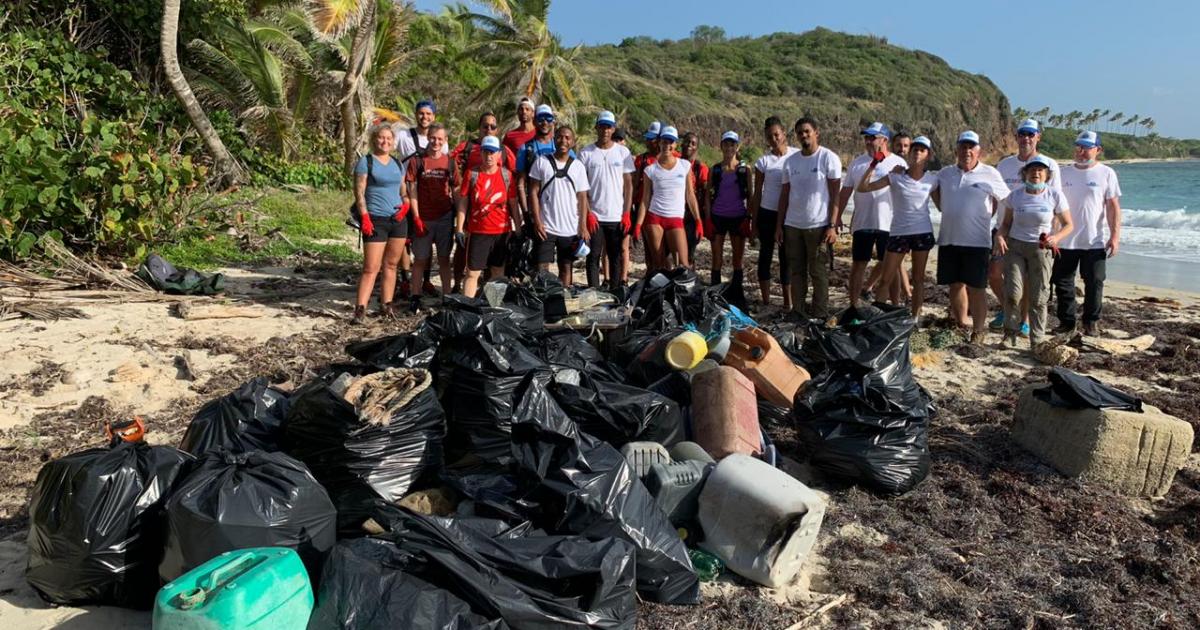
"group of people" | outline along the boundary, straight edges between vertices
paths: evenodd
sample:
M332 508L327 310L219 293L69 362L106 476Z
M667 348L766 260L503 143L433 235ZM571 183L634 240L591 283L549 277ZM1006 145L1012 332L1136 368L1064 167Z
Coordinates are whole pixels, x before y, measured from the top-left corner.
M1042 128L1036 120L1024 120L1015 131L1018 152L993 167L981 162L980 136L968 130L956 137L954 164L932 171L934 146L928 137L896 133L876 121L862 130L864 149L844 170L839 154L822 146L818 121L803 116L791 127L799 147L789 146L788 130L778 117L767 118L763 130L767 151L751 165L741 161L741 135L731 130L720 136L721 161L706 166L698 157L699 137L655 121L643 134L646 151L633 156L612 112L602 110L594 121L595 142L578 149L575 129L558 123L552 107L523 98L517 109L517 126L501 136L496 115L480 115L477 135L451 148L432 101L417 103L414 127L398 130L385 123L371 128L370 149L356 166L356 202L365 253L354 318L360 322L380 272L382 313L396 315L396 282L411 311L419 310L423 293L436 292L429 280L435 248L442 294L459 291L474 297L483 279L503 276L511 255L510 235L524 233L533 236L532 256L541 269L555 268L564 287L572 287L574 261L585 258L587 285L618 291L628 283L630 242L644 243L648 272L692 265L696 246L705 237L712 243L711 282L722 282L726 240L730 244L731 284L742 285L745 246L758 242L757 276L763 305L769 303L776 250L785 311L803 319L827 318L833 249L851 201L852 266L847 290L852 304L871 298L908 305L919 322L930 250L937 246L937 284L949 285L951 317L980 344L989 325L986 290L991 286L1003 308L989 324L1004 331L1005 344L1027 335L1033 348L1046 338L1048 297L1053 286L1061 328L1076 327L1075 276L1081 274L1086 288L1081 320L1085 333L1094 333L1100 317L1106 259L1118 253L1120 234L1120 189L1114 170L1096 161L1102 149L1098 132L1084 131L1076 138L1074 163L1065 168L1037 152ZM903 259L911 253L912 280L903 268ZM934 216L940 216L938 235L934 235Z

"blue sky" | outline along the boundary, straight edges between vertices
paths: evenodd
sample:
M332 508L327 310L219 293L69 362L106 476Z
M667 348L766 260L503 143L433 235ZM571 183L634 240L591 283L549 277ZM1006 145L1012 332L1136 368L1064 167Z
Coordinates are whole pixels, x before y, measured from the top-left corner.
M721 25L729 36L758 35L781 31L802 32L820 26L844 32L885 36L893 44L930 51L957 68L989 76L1009 97L1013 105L1035 110L1049 105L1056 113L1097 108L1154 117L1158 133L1168 136L1200 138L1200 36L1195 29L1200 20L1200 2L1189 0L1042 0L1038 2L961 2L865 1L811 3L798 0L748 0L718 2L711 0L557 0L551 7L550 25L567 44L617 43L625 37L644 35L662 39L684 39L697 24ZM415 0L420 10L440 10L441 0Z

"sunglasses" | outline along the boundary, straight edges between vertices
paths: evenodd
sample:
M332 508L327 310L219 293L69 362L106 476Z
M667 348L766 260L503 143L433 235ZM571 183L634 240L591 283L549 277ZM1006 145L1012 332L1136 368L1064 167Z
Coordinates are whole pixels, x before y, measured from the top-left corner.
M491 129L493 130L498 128L498 125L494 124L491 124L485 123L480 125L480 128L485 129Z
M1020 137L1027 138L1031 138L1036 136L1036 133L1027 131L1022 131L1017 134Z

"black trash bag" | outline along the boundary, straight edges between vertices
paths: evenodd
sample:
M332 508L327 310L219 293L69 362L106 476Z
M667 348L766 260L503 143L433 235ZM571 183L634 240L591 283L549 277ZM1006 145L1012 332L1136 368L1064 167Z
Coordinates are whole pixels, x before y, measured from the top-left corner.
M258 377L245 383L235 391L205 404L192 419L180 444L180 449L199 457L211 450L223 448L236 452L259 450L271 452L282 450L283 426L289 407L289 401L286 394L271 387L266 377Z
M594 379L617 383L626 381L626 376L621 368L607 361L598 348L589 343L583 335L571 328L547 332L541 336L534 349L538 356L546 363L554 367L573 369Z
M224 290L224 275L219 273L211 275L202 274L192 269L185 268L181 269L175 267L157 254L149 254L134 274L157 290L170 294L193 295L216 295Z
M774 428L787 426L791 413L791 409L776 405L764 399L758 398L757 405L760 426Z
M193 457L172 447L120 442L114 446L84 450L47 463L39 472L29 503L30 527L27 543L29 556L25 579L48 602L65 605L100 604L142 609L150 608L160 584L158 573L165 536L165 503L190 468Z
M685 330L681 327L673 327L661 332L653 332L643 329L635 330L629 338L619 346L618 357L623 362L628 384L646 387L677 371L666 362L665 351L667 344Z
M931 396L912 379L908 342L915 323L905 309L893 308L847 309L838 320L846 323L830 330L814 323L802 348L811 365L820 366L820 371L797 395L793 412L800 442L810 451L814 467L830 476L862 484L886 494L904 494L927 476L930 466L927 438L928 424L935 411Z
M526 222L521 230L510 234L507 243L508 255L504 274L509 278L519 281L533 276L537 273L538 267L535 254L535 245L536 239L532 222Z
M555 382L551 387L552 396L566 414L578 423L583 431L618 448L629 441L655 441L668 447L686 438L683 415L678 404L669 398L655 392L622 383L596 379L585 373L578 385Z
M653 275L638 281L630 289L625 302L633 307L632 321L635 328L659 332L680 326L687 321L683 316L686 298L702 289L695 271L681 267L669 272Z
M303 387L294 396L285 431L285 452L304 462L318 481L327 489L338 511L338 531L360 533L369 508L377 498L395 502L436 475L442 466L446 419L433 386L427 387L402 406L388 409L386 424L369 421L343 396L347 378L357 379L373 372L370 368L336 367Z
M541 306L534 295L531 300L517 297L522 294L530 295L527 289L521 288L513 294L511 290L505 295L514 295L513 300L507 300L497 307L489 306L484 297L482 287L478 299L455 294L445 297L441 310L427 317L415 333L433 340L458 337L469 335L486 326L504 325L516 330L521 337L531 340L543 332L545 322Z
M438 348L438 340L430 334L410 333L354 342L347 345L345 351L356 360L379 369L394 368L420 368L432 371Z
M336 542L337 513L329 496L303 463L285 454L256 451L241 453L220 450L208 452L167 502L168 535L159 573L164 581L171 581L226 551L257 547L286 547L296 550L312 577L319 576L322 561Z
M671 371L661 378L647 386L647 390L666 397L674 402L682 408L690 407L692 403L691 376L687 371Z
M566 299L567 295L565 289L556 274L546 270L541 270L530 279L530 290L542 301L545 323L556 323L567 315Z
M1034 390L1034 396L1047 403L1058 407L1074 409L1110 409L1132 411L1140 413L1144 410L1142 399L1104 384L1093 377L1082 375L1062 367L1053 367L1048 376L1050 386Z
M795 364L806 366L803 349L804 333L796 323L782 323L767 326L762 329L771 334Z

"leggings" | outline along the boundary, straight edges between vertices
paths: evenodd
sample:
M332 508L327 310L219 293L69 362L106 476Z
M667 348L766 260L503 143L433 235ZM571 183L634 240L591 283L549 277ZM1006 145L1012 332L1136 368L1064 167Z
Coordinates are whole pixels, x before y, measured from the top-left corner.
M760 283L767 281L771 278L770 269L773 255L776 245L776 223L778 215L778 211L760 208L755 221L759 246L759 255L757 265L757 277ZM781 285L790 285L789 269L784 246L779 243L779 281Z
M588 286L594 288L600 287L600 263L602 254L607 257L608 265L608 281L611 286L618 284L623 274L623 242L625 233L620 222L599 222L600 229L593 233L589 245L590 251L586 259L586 271Z

